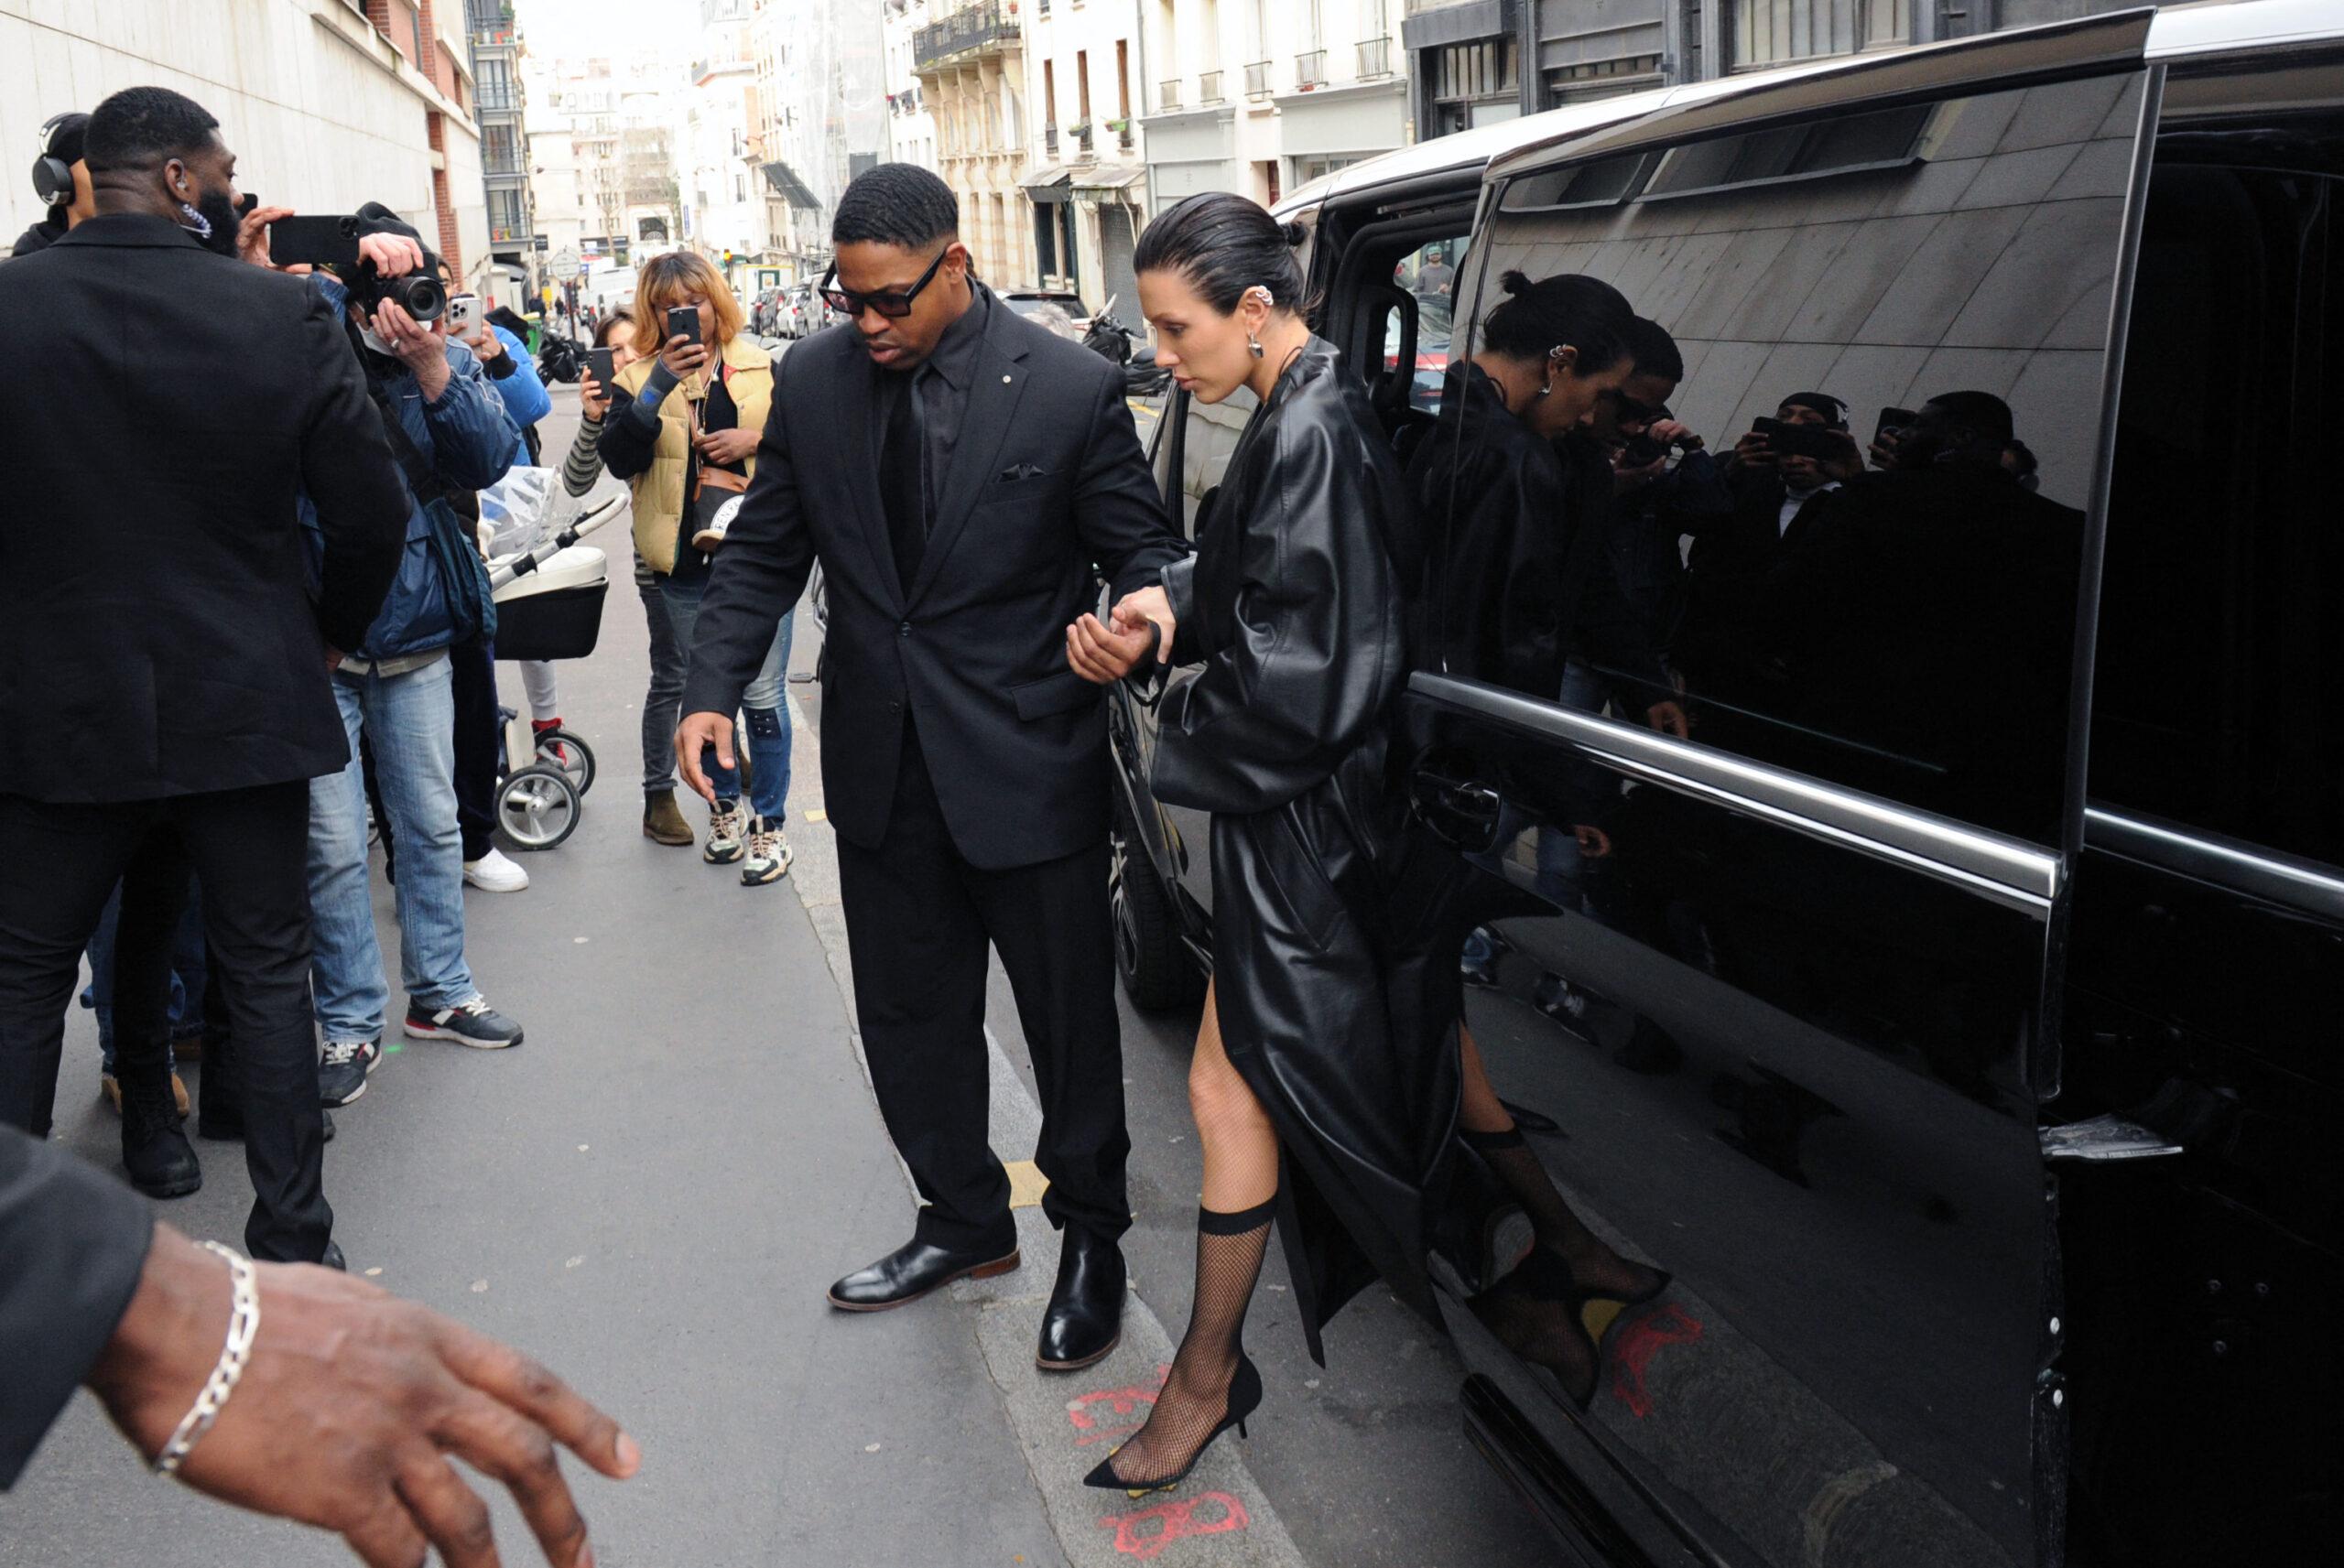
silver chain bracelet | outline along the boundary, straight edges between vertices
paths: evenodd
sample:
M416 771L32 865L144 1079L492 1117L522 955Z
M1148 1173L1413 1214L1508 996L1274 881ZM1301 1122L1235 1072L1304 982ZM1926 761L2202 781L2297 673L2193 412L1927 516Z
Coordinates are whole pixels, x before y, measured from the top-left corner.
M232 1277L232 1314L221 1357L195 1401L151 1466L157 1476L174 1476L189 1453L212 1427L241 1377L258 1329L260 1314L254 1266L248 1260L218 1242L205 1241L199 1245L227 1261Z

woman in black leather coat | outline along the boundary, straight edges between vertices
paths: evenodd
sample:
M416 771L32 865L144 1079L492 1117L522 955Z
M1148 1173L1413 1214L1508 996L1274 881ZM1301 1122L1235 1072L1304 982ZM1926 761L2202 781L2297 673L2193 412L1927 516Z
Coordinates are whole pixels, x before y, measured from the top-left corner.
M1260 400L1200 528L1199 553L1115 609L1112 630L1090 617L1069 629L1069 661L1094 680L1121 675L1154 622L1169 635L1169 661L1204 667L1164 698L1152 786L1158 799L1211 812L1215 966L1188 1084L1205 1155L1195 1306L1179 1351L1145 1427L1091 1474L1091 1484L1140 1492L1177 1484L1212 1439L1259 1404L1262 1384L1239 1339L1275 1215L1315 1355L1319 1324L1373 1275L1437 1320L1425 1271L1429 1198L1450 1139L1457 1104L1456 958L1407 924L1427 912L1405 892L1414 867L1386 768L1396 702L1407 672L1406 605L1414 522L1400 475L1358 380L1302 318L1301 278L1282 225L1245 199L1218 192L1189 199L1149 225L1135 259L1140 297L1159 341L1157 359L1196 399L1214 404L1246 387Z
M1682 734L1683 713L1620 588L1607 545L1612 469L1583 428L1633 370L1631 306L1612 286L1584 275L1558 275L1536 281L1508 272L1501 284L1505 297L1481 326L1474 353L1449 370L1438 426L1418 449L1407 476L1430 542L1421 591L1425 665L1552 701L1561 692L1566 653L1588 646L1611 668L1650 668L1643 691L1647 723ZM1598 1353L1579 1317L1590 1299L1646 1303L1667 1285L1667 1274L1620 1256L1582 1222L1559 1194L1488 1081L1470 1031L1460 1029L1463 1084L1459 1132L1533 1222L1534 1249L1470 1304L1515 1353L1552 1369L1566 1390L1584 1407L1598 1382ZM1565 871L1579 855L1610 852L1600 824L1616 784L1590 769L1575 835L1541 836L1540 877L1549 897L1562 902Z

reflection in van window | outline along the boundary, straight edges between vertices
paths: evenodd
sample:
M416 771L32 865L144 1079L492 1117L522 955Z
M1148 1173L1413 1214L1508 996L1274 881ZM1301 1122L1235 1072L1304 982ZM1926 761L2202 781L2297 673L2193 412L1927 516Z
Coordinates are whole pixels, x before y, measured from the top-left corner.
M2083 516L2097 442L2111 292L2141 100L2132 75L2012 90L1602 159L1616 201L1587 202L1565 168L1527 175L1508 189L1455 287L1460 351L1486 334L1501 276L1595 277L1617 287L1638 319L1631 369L1559 442L1567 475L1591 458L1611 492L1597 524L1609 576L1600 603L1626 602L1638 636L1598 635L1583 580L1546 630L1568 653L1559 681L1536 695L1636 722L1997 830L2051 842L2059 827ZM1483 563L1450 561L1463 569L1445 602L1519 600L1523 586ZM1481 501L1453 487L1429 514L1458 526ZM1451 672L1503 681L1505 659L1452 662ZM1468 421L1444 422L1444 438L1465 446L1492 438ZM1460 473L1483 467L1460 449L1447 460ZM1557 507L1587 509L1563 486Z

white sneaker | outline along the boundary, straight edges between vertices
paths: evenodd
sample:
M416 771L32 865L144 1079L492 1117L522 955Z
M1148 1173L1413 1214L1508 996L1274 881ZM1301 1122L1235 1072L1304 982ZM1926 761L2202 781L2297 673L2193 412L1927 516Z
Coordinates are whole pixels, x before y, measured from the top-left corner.
M521 891L528 887L530 880L526 871L500 850L492 847L485 856L476 860L464 861L464 880L472 885L492 892L509 892Z
M747 857L740 873L743 886L768 885L787 875L794 857L778 818L754 816L750 819L747 841Z
M743 858L749 820L746 809L736 799L724 808L711 807L709 836L703 849L704 861L712 864L732 864Z

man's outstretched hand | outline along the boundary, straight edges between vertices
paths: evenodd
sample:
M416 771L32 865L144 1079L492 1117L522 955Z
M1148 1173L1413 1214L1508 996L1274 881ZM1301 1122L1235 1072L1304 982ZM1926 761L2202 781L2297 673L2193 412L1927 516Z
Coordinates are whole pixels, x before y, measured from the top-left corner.
M719 766L729 771L737 766L733 751L734 725L730 718L711 711L685 714L674 740L680 775L687 786L713 806L716 799L712 782L706 775L701 762L707 749L713 747Z
M587 1530L555 1457L558 1444L613 1479L634 1475L641 1455L615 1422L529 1358L425 1308L330 1269L255 1264L261 1322L244 1370L211 1431L198 1441L178 1472L182 1481L221 1500L336 1531L371 1568L419 1568L433 1547L450 1568L494 1568L499 1562L486 1506L449 1461L454 1456L510 1489L554 1568L592 1568ZM135 1297L89 1381L124 1434L149 1459L160 1452L208 1379L224 1341L232 1298L227 1265L159 1225Z

